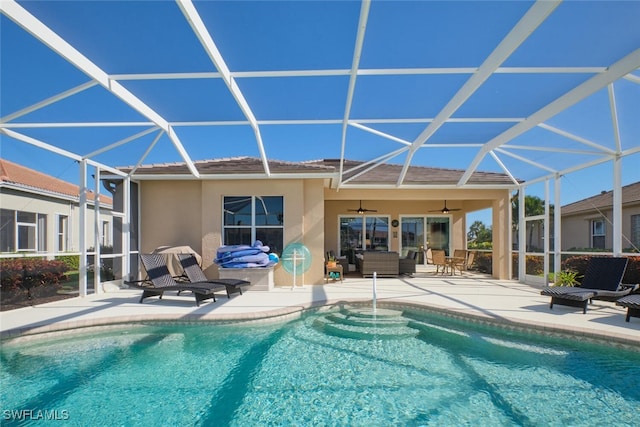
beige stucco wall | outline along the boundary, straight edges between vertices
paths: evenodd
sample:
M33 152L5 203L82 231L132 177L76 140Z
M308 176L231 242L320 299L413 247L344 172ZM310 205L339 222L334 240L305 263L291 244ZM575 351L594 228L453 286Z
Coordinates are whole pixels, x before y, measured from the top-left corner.
M222 201L224 196L255 195L284 197L285 220L284 245L294 242L302 242L312 253L312 265L302 278L297 279L296 284L323 284L323 255L324 230L323 225L324 209L322 180L236 180L232 181L212 180L210 181L144 181L141 186L141 251L147 252L164 245L188 245L202 255L205 272L210 279L219 276L217 267L213 262L218 247L222 245ZM275 286L290 286L293 281L291 275L284 270L280 264L274 270Z
M202 230L201 226L202 208L202 181L146 181L140 184L140 252L150 252L160 246L188 245L201 254Z
M441 216L438 210L442 208L445 198L449 209L462 209L448 214L451 220L451 249L466 248L466 212L489 208L493 208L493 248L493 276L500 279L510 279L511 250L509 237L511 228L510 219L510 190L408 190L393 189L383 190L359 190L343 189L336 191L326 187L324 191L325 203L325 250L339 250L339 229L338 220L340 216L353 215L348 209L356 209L361 199L364 207L377 210L373 215L389 216L391 220L398 219L402 216ZM400 251L400 232L395 238L391 232L390 251Z
M573 248L591 248L591 221L605 216L605 246L608 250L613 248L613 214L611 209L605 209L600 212L592 211L588 213L562 216L562 237L561 246L562 250L567 250ZM632 244L627 240L631 235L631 217L634 215L640 215L640 205L631 205L622 207L622 221L621 228L623 236L622 241L622 249L629 248Z
M304 284L323 284L325 250L338 250L338 218L357 206L357 200L362 199L365 206L378 210L379 215L389 215L391 219L397 219L402 215L440 215L436 211L442 207L445 198L450 209L460 208L461 212L451 212L452 249L466 247L466 220L464 212L493 207L494 249L494 276L503 279L509 278L510 252L508 236L509 229L510 194L508 190L337 190L324 188L323 180L277 180L143 181L140 188L141 206L141 251L148 252L163 245L189 245L201 255L207 277L214 278L218 275L217 267L213 262L217 248L222 244L222 201L224 196L253 195L280 195L284 197L285 213L285 245L294 242L302 242L311 252L313 261L310 269L304 276ZM274 271L276 286L291 286L293 278L279 264ZM399 232L397 237L390 236L390 251L400 251Z
M80 237L80 210L77 202L70 200L64 200L32 193L20 192L4 188L0 194L0 206L4 209L42 214L46 215L46 252L55 253L57 249L58 216L63 215L68 217L68 246L65 252L77 252L80 248L79 241ZM95 240L94 225L95 211L92 204L88 206L86 218L86 237L87 247L95 247ZM107 209L100 213L100 220L108 222L110 229L109 239L113 239L113 218Z

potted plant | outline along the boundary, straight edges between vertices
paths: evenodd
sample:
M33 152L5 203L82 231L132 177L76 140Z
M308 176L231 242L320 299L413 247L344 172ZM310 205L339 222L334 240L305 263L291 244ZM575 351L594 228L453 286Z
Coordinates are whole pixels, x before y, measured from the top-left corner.
M578 272L573 270L564 270L559 272L555 274L554 282L554 286L568 286L572 287L580 284L578 280Z
M337 261L335 257L333 256L329 256L328 259L327 263L327 267L332 268L337 266Z

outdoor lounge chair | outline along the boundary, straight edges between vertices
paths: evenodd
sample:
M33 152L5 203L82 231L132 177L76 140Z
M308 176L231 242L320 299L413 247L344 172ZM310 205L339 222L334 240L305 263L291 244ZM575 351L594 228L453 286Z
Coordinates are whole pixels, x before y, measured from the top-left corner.
M231 294L238 293L242 294L241 286L246 286L250 285L250 282L238 279L219 279L211 280L207 278L197 261L196 257L192 254L178 254L178 258L189 281L193 283L208 283L225 286L226 290L229 299Z
M640 317L640 294L631 294L617 300L616 304L627 308L627 312L625 321L629 322L631 317Z
M596 299L610 301L614 301L630 293L637 288L637 285L633 286L622 285L621 282L627 266L628 259L623 257L592 257L590 260L580 287L560 286L545 287L541 292L542 295L551 296L550 310L554 304L566 305L583 308L583 313L586 313L587 305L591 300Z
M191 291L195 297L196 305L199 306L201 301L211 299L215 302L215 298L214 291L222 289L222 285L206 282L178 282L170 273L164 255L160 254L140 254L140 258L148 276L147 279L140 281L125 281L125 284L144 290L139 302L142 303L147 297L157 296L161 299L164 293L168 291Z

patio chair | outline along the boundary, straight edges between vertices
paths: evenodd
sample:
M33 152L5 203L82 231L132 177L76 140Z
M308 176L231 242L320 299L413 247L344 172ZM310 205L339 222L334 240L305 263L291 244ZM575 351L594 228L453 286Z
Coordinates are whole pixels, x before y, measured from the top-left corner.
M446 259L446 254L444 250L432 250L432 263L436 266L436 270L435 274L438 274L440 272L440 268L442 268L442 274L446 274L448 267L448 263Z
M463 249L455 249L453 256L449 260L449 267L450 265L452 275L455 275L455 271L458 270L462 276L462 272L465 268L467 260L467 251Z
M143 293L139 301L141 304L147 297L158 296L161 300L164 292L173 291L191 291L195 298L196 306L199 306L201 301L212 299L216 302L214 291L222 289L222 285L205 282L195 283L177 281L171 274L168 268L166 261L165 256L161 254L140 254L141 261L148 275L147 279L139 281L125 281L124 283L130 286L142 289Z
M582 283L580 287L562 286L555 286L545 287L541 292L542 295L551 296L550 310L556 304L579 307L583 307L583 313L586 313L588 303L594 299L610 301L614 301L630 293L637 288L638 285L632 286L622 285L621 282L627 266L628 259L623 257L592 257L589 262Z
M471 270L475 261L475 258L477 251L469 251L464 267L465 270Z
M640 317L640 294L631 294L618 299L616 302L617 305L627 308L627 312L625 321L629 322L631 317Z
M433 264L433 259L432 252L433 252L431 248L428 248L425 252L425 256L426 264Z
M178 258L186 276L191 283L210 283L216 285L220 285L225 286L228 298L230 298L231 294L238 293L242 294L241 286L246 286L250 285L250 282L238 279L216 279L212 280L207 278L200 266L194 254L177 254Z

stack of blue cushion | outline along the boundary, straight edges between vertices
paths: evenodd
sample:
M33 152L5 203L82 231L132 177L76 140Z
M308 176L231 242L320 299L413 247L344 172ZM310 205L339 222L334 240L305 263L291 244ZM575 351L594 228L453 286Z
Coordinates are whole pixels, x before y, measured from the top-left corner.
M268 267L278 263L278 258L276 254L269 254L270 249L269 246L263 245L261 241L257 240L253 245L229 245L218 248L214 262L222 268L237 268Z

